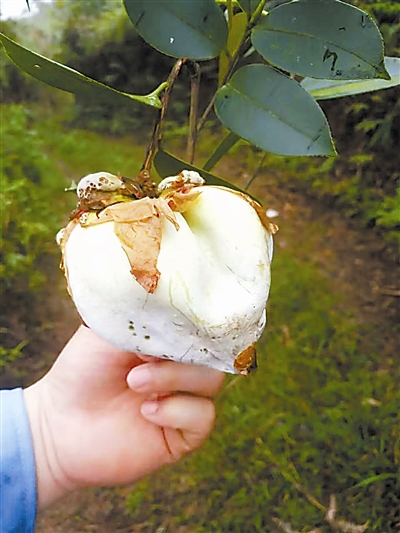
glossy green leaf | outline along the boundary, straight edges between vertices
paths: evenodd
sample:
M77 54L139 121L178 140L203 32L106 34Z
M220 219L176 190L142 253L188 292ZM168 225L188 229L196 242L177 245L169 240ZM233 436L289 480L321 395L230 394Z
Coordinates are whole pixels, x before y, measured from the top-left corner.
M230 132L223 140L216 149L203 166L203 170L210 171L231 148L241 139L236 133Z
M223 51L220 56L218 80L221 86L229 69L230 60L237 52L243 39L247 24L247 17L245 13L241 12L233 16L228 38L226 50Z
M133 101L137 101L156 108L161 108L161 102L158 96L158 93L162 86L152 94L144 96L134 95L118 91L110 87L85 76L79 72L36 53L24 47L0 33L0 40L4 47L8 56L20 69L37 79L51 86L73 94L100 102L105 102L116 105L132 105Z
M215 105L217 116L226 127L241 137L264 150L285 155L334 155L335 152L326 118L316 102L297 82L274 69L264 65L257 64L243 67L234 74L229 83L221 88L218 92Z
M400 59L392 57L385 57L385 67L391 77L390 81L380 79L366 80L346 80L342 81L328 80L318 80L310 78L306 78L300 83L315 99L319 100L330 99L353 95L385 89L395 86L400 85Z
M295 2L286 3L272 10L252 31L252 43L256 50L270 63L292 73L315 78L330 79L354 79L389 78L384 66L383 43L381 35L375 23L369 15L358 8L337 0L299 0Z
M182 160L163 150L159 150L156 154L154 160L154 166L161 178L178 175L183 170L192 170L198 172L205 180L208 185L214 185L226 187L242 192L246 192L231 183L200 168L190 164ZM246 194L250 194L247 191Z
M195 60L205 60L218 56L226 45L228 33L228 29L226 21L221 10L213 0L170 0L166 1L152 0L123 0L127 12L136 29L143 39L153 47L165 54L176 58L185 57Z

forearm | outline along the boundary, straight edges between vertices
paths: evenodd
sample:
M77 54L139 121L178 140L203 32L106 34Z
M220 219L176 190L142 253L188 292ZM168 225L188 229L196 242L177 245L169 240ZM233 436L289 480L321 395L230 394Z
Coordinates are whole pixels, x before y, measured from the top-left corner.
M50 429L50 424L47 418L46 411L43 407L46 403L46 398L42 397L46 395L45 387L41 380L30 387L24 390L25 403L31 430L35 462L37 487L38 510L46 508L60 499L75 488L68 480L60 465Z

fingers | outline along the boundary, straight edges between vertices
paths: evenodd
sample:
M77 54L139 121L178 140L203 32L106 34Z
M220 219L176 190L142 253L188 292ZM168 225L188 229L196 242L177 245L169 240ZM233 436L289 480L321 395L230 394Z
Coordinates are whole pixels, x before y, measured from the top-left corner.
M164 438L169 460L176 461L183 455L192 451L202 444L210 433L215 421L215 409L212 401L204 397L215 395L221 386L224 378L224 374L210 368L167 361L156 361L142 364L131 370L127 377L128 386L136 392L143 393L151 397L152 394L170 394L157 401L144 401L141 406L141 412L144 418L160 427ZM177 392L188 392L199 396L192 396L181 394L171 394Z
M190 396L179 395L169 397L159 401L146 401L142 404L141 409L142 415L151 422L159 426L163 429L167 448L173 461L178 460L181 456L194 450L204 442L214 426L215 418L215 409L211 400L204 398Z
M142 393L163 392L187 392L204 396L211 396L215 395L221 386L224 378L224 374L218 371L209 368L168 361L160 361L156 362L151 362L140 365L131 370L127 377L127 382L129 387L136 392Z

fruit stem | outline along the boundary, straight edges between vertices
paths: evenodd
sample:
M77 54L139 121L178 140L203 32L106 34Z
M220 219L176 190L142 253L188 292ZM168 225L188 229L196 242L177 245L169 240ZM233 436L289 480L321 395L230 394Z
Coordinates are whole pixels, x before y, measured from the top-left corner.
M199 64L193 61L188 61L187 66L191 81L191 95L189 119L189 133L187 143L187 148L186 152L189 163L193 164L197 137L197 130L198 108L199 102L200 80L201 74Z
M183 65L186 61L186 58L180 58L175 64L170 73L165 83L165 87L164 92L161 98L162 106L158 118L155 123L152 135L140 173L143 176L148 176L150 182L150 170L155 154L157 151L162 139L162 129L163 123L167 110L171 91L178 75Z

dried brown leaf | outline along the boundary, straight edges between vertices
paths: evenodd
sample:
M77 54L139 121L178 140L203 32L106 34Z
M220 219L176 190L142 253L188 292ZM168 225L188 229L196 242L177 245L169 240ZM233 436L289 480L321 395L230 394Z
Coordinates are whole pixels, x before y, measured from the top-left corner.
M162 218L166 219L174 225L178 231L179 227L173 212L166 201L161 198L146 198L137 200L120 202L109 206L100 211L94 212L85 212L79 215L72 223L79 223L84 227L101 224L108 222L114 222L114 232L120 241L121 245L127 256L131 267L131 272L139 284L149 293L153 293L157 286L160 274L157 268L157 262L161 244L162 234ZM68 235L63 238L64 244L73 228L71 223L67 227Z
M182 213L186 211L195 199L196 200L201 193L202 192L195 188L191 188L185 191L173 191L168 193L164 198L170 208L174 211Z
M160 274L157 268L157 262L161 244L162 234L162 217L166 218L179 229L173 213L163 199L155 199L146 198L136 201L114 205L106 209L104 213L100 214L100 218L105 217L111 217L114 221L114 231L119 239L131 265L131 273L142 287L149 293L153 293L157 286Z
M162 234L162 225L160 217L154 215L152 218L134 223L129 223L115 222L114 227L114 231L119 239L131 265L131 273L142 287L149 293L153 293L157 286L160 274L157 268L157 262L160 249Z
M255 346L256 345L252 344L238 355L235 359L234 364L235 369L242 375L248 375L249 368L250 368L255 360L256 356Z
M268 218L264 209L261 205L249 196L243 194L243 198L252 206L257 213L261 222L265 228L271 235L275 235L278 232L279 228L275 223L271 222L269 218Z
M72 219L63 230L61 230L57 236L57 240L61 251L61 255L60 268L64 273L66 279L67 285L67 290L71 297L72 296L72 292L70 288L67 267L65 259L65 248L69 237L77 224L79 223L77 219Z

